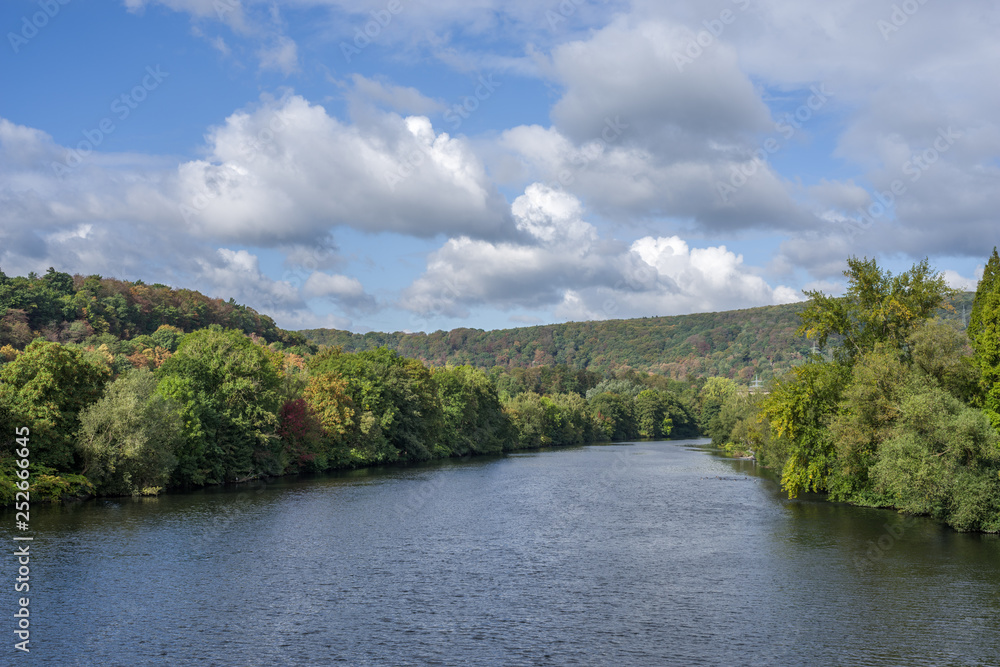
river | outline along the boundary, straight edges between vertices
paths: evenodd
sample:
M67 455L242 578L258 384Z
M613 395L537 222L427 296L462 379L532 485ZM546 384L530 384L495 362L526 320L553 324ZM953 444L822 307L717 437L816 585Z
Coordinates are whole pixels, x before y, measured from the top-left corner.
M1000 665L1000 538L957 533L930 520L826 502L813 496L790 501L749 462L722 458L696 440L581 447L377 470L141 499L113 499L31 508L31 654L15 655L13 633L15 560L9 548L0 562L7 612L0 663L72 665L465 665ZM3 539L12 546L13 512L2 512Z

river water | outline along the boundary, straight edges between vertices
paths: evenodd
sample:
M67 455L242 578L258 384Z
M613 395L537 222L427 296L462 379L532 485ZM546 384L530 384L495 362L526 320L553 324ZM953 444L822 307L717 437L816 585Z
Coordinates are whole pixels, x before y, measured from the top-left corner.
M676 441L583 447L370 471L134 500L103 500L65 506L32 508L31 654L15 655L13 633L15 559L9 555L0 560L7 618L0 664L115 665L307 665L1000 665L1000 538L956 533L928 520L825 502L817 498L783 499L774 481L746 462L721 458L697 441ZM12 546L13 512L3 512L1 537Z

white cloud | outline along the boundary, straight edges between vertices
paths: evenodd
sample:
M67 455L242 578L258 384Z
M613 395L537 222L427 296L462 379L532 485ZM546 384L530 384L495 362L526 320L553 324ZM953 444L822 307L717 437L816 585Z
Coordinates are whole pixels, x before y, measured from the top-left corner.
M332 274L316 271L309 276L302 288L302 293L308 298L321 298L337 304L350 311L364 311L369 312L375 309L376 303L374 298L366 292L361 282L355 278L339 274Z
M235 251L227 248L219 248L215 256L197 260L201 267L199 280L211 286L211 292L231 295L241 303L245 303L266 312L273 312L277 310L300 310L304 305L296 287L285 281L275 281L264 274L260 269L258 257L244 250Z
M345 276L314 272L302 285L293 279L274 280L261 271L259 257L246 251L220 248L214 254L197 260L198 269L194 278L207 294L222 294L272 317L281 326L288 328L306 328L329 327L346 329L352 326L352 320L334 314L318 315L306 304L306 298L326 298L349 311L374 309L374 299L366 293L359 280Z
M295 41L282 34L274 38L272 43L258 51L261 69L280 71L287 76L299 70L298 51Z
M342 309L374 308L374 301L344 269L338 251L314 257L311 249L342 227L430 238L446 236L401 300L403 307L422 313L462 314L477 306L541 309L575 318L678 312L777 302L798 298L794 290L772 286L736 252L738 239L778 231L783 240L765 274L822 281L838 278L849 255L980 257L996 242L996 212L1000 207L1000 88L983 84L983 74L1000 66L997 10L989 3L924 3L900 30L883 35L878 24L892 9L879 3L770 0L704 2L637 0L611 21L605 18L624 3L583 3L555 26L546 18L553 6L520 0L446 0L395 15L365 58L431 56L456 68L540 76L554 91L550 126L526 124L466 139L435 129L431 121L444 107L421 90L373 76L339 73L350 115L343 119L293 93L239 110L207 132L203 158L178 164L149 156L92 152L58 178L50 166L73 154L41 131L0 120L0 260L6 268L55 263L118 272L157 263L157 252L178 256L178 268L225 289L245 288L250 298L293 298L287 321L305 321L304 300L323 299ZM292 75L325 38L333 45L386 7L384 0L296 0L280 16L275 3L253 0L209 0L123 0L130 12L157 5L191 15L196 33L233 58L256 53L262 68ZM248 251L215 252L219 245L278 248L290 269L280 280L266 279ZM807 103L814 85L831 94L789 138L774 126L786 111ZM736 18L689 62L678 57L727 8ZM858 226L856 218L897 181L906 186L889 209ZM323 15L301 50L286 33L286 21ZM493 178L516 191L535 181L561 187L528 186L511 205L500 195ZM777 159L755 161L768 137L779 141ZM742 171L753 171L728 197L719 190ZM961 135L944 150L933 149L947 127ZM612 239L611 228L634 230L627 244ZM969 286L971 279L949 270L950 283Z
M394 85L390 83L365 77L356 73L350 76L353 85L351 97L383 106L393 111L404 113L425 115L443 110L444 106L441 102L426 97L415 88Z
M570 319L585 319L670 314L789 302L802 298L795 290L782 286L773 288L744 264L741 256L721 247L691 248L678 237L643 237L629 246L600 238L595 227L582 220L580 202L568 194L535 183L511 206L518 227L526 236L521 242L494 243L466 238L451 239L428 258L427 270L405 292L401 306L423 315L465 316L473 306L504 308L553 308L557 316Z
M976 275L972 277L966 277L961 275L957 272L952 270L944 270L942 273L946 283L950 287L964 291L968 291L975 292L981 279L984 267L980 266L977 270Z
M324 108L293 95L280 100L265 100L257 110L237 112L209 134L208 158L179 166L179 199L193 232L259 243L291 242L323 236L340 224L371 232L390 231L429 237L440 233L495 237L510 234L509 215L502 197L490 183L483 168L464 140L434 131L427 117L378 112L365 119L363 125L349 125L327 114Z
M311 297L321 296L326 297L341 297L354 298L364 295L364 290L361 284L357 279L338 274L333 275L315 271L309 278L303 288L304 293Z
M659 21L635 21L621 16L585 40L575 41L555 47L552 56L553 75L566 86L566 92L553 108L552 115L559 129L579 143L595 139L603 135L608 120L620 116L631 125L628 129L680 158L703 155L708 138L718 142L741 141L748 134L771 129L770 114L750 80L740 68L736 51L725 44L706 52L692 65L679 65L676 56L690 40L691 32L682 26Z
M669 218L675 228L692 228L712 234L749 229L812 229L823 226L816 214L799 200L794 187L775 172L768 158L789 144L789 139L780 134L760 91L741 68L736 50L720 42L688 64L679 58L696 34L688 26L668 20L644 20L622 16L587 37L555 47L546 73L566 89L552 110L553 127L520 126L501 133L500 145L520 160L519 170L503 155L493 156L498 172L514 180L527 178L562 185L585 200L587 207L605 216L625 222ZM814 93L803 92L803 103Z

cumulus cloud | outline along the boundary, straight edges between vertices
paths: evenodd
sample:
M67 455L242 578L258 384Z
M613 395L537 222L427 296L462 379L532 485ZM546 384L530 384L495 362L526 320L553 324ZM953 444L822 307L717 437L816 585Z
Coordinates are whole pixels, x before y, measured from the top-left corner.
M521 160L521 170L512 170L501 156L497 172L563 186L585 200L587 206L611 219L643 221L656 217L672 219L675 229L686 227L713 234L746 229L811 229L823 226L815 212L798 200L791 185L773 169L768 158L789 143L749 76L741 69L736 50L724 42L702 51L696 61L684 55L686 46L696 38L691 28L676 22L622 16L589 36L554 48L546 73L565 88L552 110L553 126L546 128L536 125L511 128L501 135L500 145ZM804 104L815 94L808 89L802 93Z
M375 307L376 303L374 298L366 292L361 282L355 278L339 274L330 274L318 271L311 274L303 286L302 291L306 297L327 299L331 302L336 303L349 310L372 311Z
M685 27L657 21L634 21L621 16L585 40L575 41L555 47L552 56L553 75L566 86L566 92L551 110L556 126L578 143L601 136L608 118L622 116L632 125L631 129L680 157L701 156L706 148L705 139L723 143L739 141L748 134L771 129L770 112L739 65L736 51L724 43L688 65L678 64L677 56L691 39L691 31Z
M467 141L434 130L427 116L401 116L392 112L373 112L358 123L341 121L296 94L280 99L266 98L252 109L238 111L208 133L205 158L171 165L169 158L101 153L89 146L61 147L44 133L0 118L0 184L6 196L0 219L12 226L29 218L35 230L80 224L125 221L176 230L181 222L194 237L272 246L319 242L337 227L346 226L369 232L390 231L424 237L446 234L485 238L508 237L513 231L509 209Z
M334 226L345 225L372 232L387 231L430 237L440 233L495 237L510 233L509 214L502 196L490 182L483 167L465 140L435 132L426 116L403 117L391 112L378 112L366 118L363 126L346 124L299 96L291 95L281 100L265 100L257 110L237 112L209 134L208 158L181 164L178 173L182 213L194 232L263 243L293 242L325 235Z
M534 183L511 205L517 228L524 236L521 241L496 243L465 238L451 239L429 257L426 271L405 292L401 306L423 315L440 314L454 317L467 315L471 307L486 305L503 308L554 308L557 315L572 320L688 312L788 302L801 298L795 290L785 287L772 288L726 247L691 248L678 237L644 237L627 246L601 237L594 226L584 221L579 200L571 195Z
M279 325L289 328L312 328L319 327L350 328L353 322L348 318L332 314L318 315L306 304L308 299L325 298L351 312L358 310L372 311L376 302L364 289L359 280L345 276L314 272L303 284L294 279L275 280L261 271L259 257L247 251L219 248L214 254L197 259L198 270L193 272L194 278L208 294L225 294L275 319Z
M979 266L974 277L966 277L953 270L944 270L942 274L948 286L958 290L975 292L982 277L983 267Z
M78 246L93 259L101 256L100 249L91 247L98 242L108 243L108 252L118 248L119 239L127 239L123 248L142 248L149 238L169 238L163 211L170 209L170 197L162 191L164 171L169 162L145 156L99 154L84 141L72 148L59 146L46 133L0 119L0 252L0 262L9 267L24 265L51 255L76 265L71 248ZM137 223L146 225L140 232L136 227ZM102 259L98 265L108 265Z
M306 299L320 299L342 312L372 312L377 304L356 279L337 274L323 273L342 261L325 225L309 237L309 243L274 243L289 268L281 279L270 278L261 270L256 253L213 246L219 237L202 227L196 234L185 233L177 206L178 181L169 161L140 156L104 154L59 146L45 133L0 118L0 258L4 272L21 275L56 265L60 270L182 285L225 298L234 298L272 316L285 326L330 323L348 325L351 321L339 316L317 318L306 304Z
M258 257L245 250L233 250L225 248L219 248L215 257L198 260L201 265L200 279L213 287L213 292L233 294L234 298L239 297L240 302L250 304L267 304L273 308L279 305L286 309L300 309L303 305L297 289L292 285L283 281L276 281L263 274L260 269ZM266 307L265 312L272 309Z

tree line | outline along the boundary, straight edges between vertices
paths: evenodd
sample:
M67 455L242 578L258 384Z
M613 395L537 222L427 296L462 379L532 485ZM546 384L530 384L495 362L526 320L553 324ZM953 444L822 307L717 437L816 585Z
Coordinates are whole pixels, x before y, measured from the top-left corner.
M5 504L14 499L16 428L29 427L34 498L55 498L70 495L136 495L289 474L483 454L498 454L519 449L640 438L695 437L699 432L699 386L632 372L609 378L563 366L526 369L493 368L489 372L466 365L433 368L384 347L353 353L326 347L315 353L216 325L186 333L170 325L160 325L153 333L121 341L106 333L77 343L36 338L20 351L9 344L0 349L0 495Z
M733 392L726 396L706 430L713 441L735 452L752 452L765 465L780 472L782 488L792 497L804 492L826 492L831 499L864 506L894 508L908 513L932 516L962 531L1000 532L1000 316L1000 261L995 248L979 283L965 330L961 318L944 319L935 315L955 297L942 275L931 270L926 260L897 275L879 268L874 260L850 258L847 293L838 299L815 290L802 314L799 332L813 339L826 354L819 354L769 385L769 393Z

